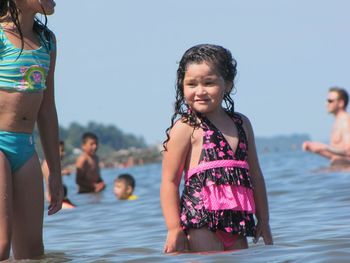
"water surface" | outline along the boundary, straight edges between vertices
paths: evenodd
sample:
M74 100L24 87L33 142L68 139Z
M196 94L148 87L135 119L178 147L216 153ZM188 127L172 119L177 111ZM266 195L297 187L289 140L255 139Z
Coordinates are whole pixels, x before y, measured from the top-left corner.
M166 233L159 202L159 188L161 172L160 163L126 169L102 170L102 175L108 186L102 194L91 194L77 195L73 176L64 179L69 191L69 198L78 205L76 209L62 211L54 216L44 216L44 233L46 256L41 262L350 262L350 172L332 171L326 170L328 162L322 158L301 152L260 154L260 162L267 184L270 208L271 225L275 246L264 246L262 241L255 245L250 241L250 249L227 253L203 255L198 254L164 255L162 251ZM135 201L117 201L113 194L113 181L118 174L124 172L132 173L136 180L136 194L140 198Z

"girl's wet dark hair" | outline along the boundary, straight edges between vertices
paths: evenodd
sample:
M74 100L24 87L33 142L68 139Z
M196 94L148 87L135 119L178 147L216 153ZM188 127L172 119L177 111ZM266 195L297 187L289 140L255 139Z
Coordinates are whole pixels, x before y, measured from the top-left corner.
M170 138L169 133L174 124L177 117L179 115L182 121L194 127L194 129L198 128L200 124L197 117L199 114L191 110L185 101L183 87L183 82L188 65L193 64L199 64L204 62L208 64L222 76L225 82L231 84L230 92L226 92L223 99L225 103L226 110L233 113L234 111L234 102L230 95L230 93L234 87L234 80L237 73L237 62L232 56L231 52L223 47L218 45L206 44L201 44L192 47L185 52L180 61L177 72L176 87L176 99L174 107L174 113L171 119L171 125L166 130L167 139L163 143L164 150L167 151L166 145Z
M2 19L8 16L12 22L13 22L17 29L19 33L21 41L21 51L18 57L20 56L24 48L24 42L23 35L20 24L19 19L19 15L20 11L17 6L14 0L0 0L0 18ZM44 24L39 18L35 17L33 28L33 29L37 34L44 44L46 48L50 51L52 49L51 45L52 35L51 31L48 29L47 24L47 16L46 16L44 8L42 7L45 19L45 20Z

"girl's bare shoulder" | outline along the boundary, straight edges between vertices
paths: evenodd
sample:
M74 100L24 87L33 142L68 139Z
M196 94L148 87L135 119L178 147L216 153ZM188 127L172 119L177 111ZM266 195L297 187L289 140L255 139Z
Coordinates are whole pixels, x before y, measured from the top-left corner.
M184 136L191 136L192 132L193 132L194 128L182 119L177 119L170 131L170 135L174 135L173 136L178 134Z

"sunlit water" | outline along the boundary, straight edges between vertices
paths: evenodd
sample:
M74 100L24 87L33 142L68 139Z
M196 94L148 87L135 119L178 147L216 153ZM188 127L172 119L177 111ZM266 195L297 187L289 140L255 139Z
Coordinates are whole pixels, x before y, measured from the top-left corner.
M77 195L73 176L64 179L69 191L69 198L77 205L76 209L62 211L56 215L44 218L44 233L46 256L39 262L350 262L350 172L331 172L326 169L328 162L316 156L300 152L276 153L260 154L260 161L268 189L271 223L275 245L271 246L264 246L261 240L256 246L250 241L250 249L226 253L205 255L201 254L163 255L162 250L166 232L159 202L159 188L161 172L161 164L156 164L118 170L103 170L102 175L109 187L101 194L91 194ZM136 194L140 198L135 201L117 201L113 194L113 181L118 174L127 171L136 177Z

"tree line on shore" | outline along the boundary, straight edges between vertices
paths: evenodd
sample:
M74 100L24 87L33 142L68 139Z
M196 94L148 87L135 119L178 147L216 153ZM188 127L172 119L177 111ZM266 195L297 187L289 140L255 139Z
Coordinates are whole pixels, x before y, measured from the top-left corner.
M66 155L64 160L64 164L73 164L81 147L81 137L86 132L93 132L98 136L99 142L99 146L98 153L100 160L110 166L121 164L129 164L134 165L161 161L161 149L155 145L151 146L147 144L142 136L137 136L133 134L124 132L115 125L98 123L91 121L86 125L82 125L76 122L71 123L68 127L59 126L59 131L60 139L65 142ZM291 135L286 135L270 137L256 137L257 150L261 153L300 150L301 143L311 138L306 134L295 134ZM36 146L40 159L44 158L37 130L35 131Z
M99 141L99 145L98 154L102 160L108 158L108 156L112 155L121 150L134 149L145 150L149 147L142 136L137 136L133 134L124 132L116 126L111 124L107 125L91 121L87 125L83 125L76 122L71 123L68 127L59 126L59 132L60 140L65 141L66 158L65 162L72 162L74 157L75 150L82 148L81 147L81 137L86 132L91 132L97 134ZM40 158L43 158L43 154L37 129L34 134L35 138L37 151Z

